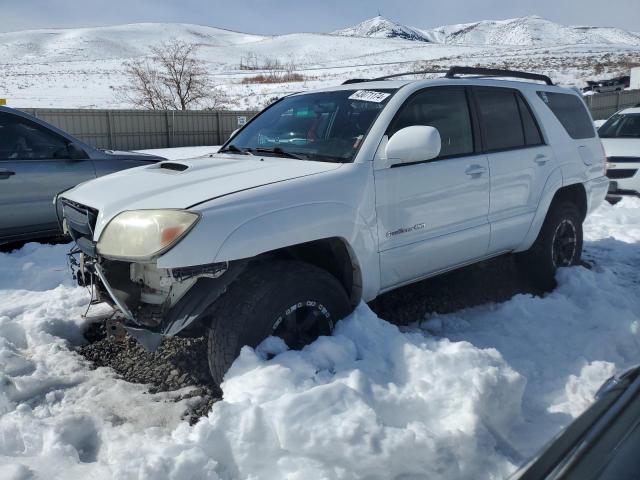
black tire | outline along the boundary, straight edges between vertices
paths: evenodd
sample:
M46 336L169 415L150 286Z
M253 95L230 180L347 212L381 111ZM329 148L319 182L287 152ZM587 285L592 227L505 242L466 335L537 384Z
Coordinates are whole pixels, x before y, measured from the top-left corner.
M578 265L581 261L583 241L582 216L578 208L574 203L567 201L562 201L552 204L538 236L531 248L524 252L517 254L516 258L523 274L539 288L546 290L550 290L556 287L555 275L557 268Z
M269 335L283 336L290 348L298 348L321 335L330 335L337 321L347 316L352 310L349 299L344 289L335 277L319 267L296 261L279 260L252 265L237 278L216 304L208 334L208 360L212 378L217 384L221 383L226 372L245 345L255 347Z

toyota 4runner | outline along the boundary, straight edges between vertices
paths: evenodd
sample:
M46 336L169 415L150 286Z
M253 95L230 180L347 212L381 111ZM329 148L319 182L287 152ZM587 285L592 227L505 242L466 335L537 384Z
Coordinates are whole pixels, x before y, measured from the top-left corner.
M545 285L553 285L555 269L577 264L581 257L583 220L606 196L609 181L604 175L604 154L589 113L578 93L555 86L547 76L509 71L454 67L442 78L416 81L381 79L348 81L341 86L287 96L272 104L235 133L211 158L163 162L101 177L58 195L63 214L63 228L75 239L75 274L82 285L93 285L97 300L109 302L121 313L122 326L150 350L156 348L163 336L186 335L200 324L208 328L208 357L212 378L219 383L244 344L254 346L270 335L282 337L290 348L300 348L331 329L358 304L397 287L505 253L514 253L530 276ZM517 77L520 81L499 80L491 77Z

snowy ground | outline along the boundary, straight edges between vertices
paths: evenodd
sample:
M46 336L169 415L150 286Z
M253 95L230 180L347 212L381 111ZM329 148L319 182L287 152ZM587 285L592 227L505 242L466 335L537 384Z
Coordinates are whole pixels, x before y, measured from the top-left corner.
M588 405L595 390L610 375L640 361L640 199L625 199L613 207L604 203L585 225L585 256L595 267L565 269L558 274L559 287L543 298L520 294L503 303L485 305L445 315L432 314L401 330L376 316L362 304L351 317L339 323L335 336L322 338L301 352L285 352L265 361L265 350L282 350L275 340L257 352L245 348L224 382L225 398L193 427L179 420L188 400L176 403L168 400L178 393L148 394L144 386L126 383L104 367L94 370L73 349L84 342L82 314L89 296L84 289L73 286L65 267L66 246L28 245L13 254L0 254L0 479L54 478L231 479L316 479L399 478L464 479L503 478Z

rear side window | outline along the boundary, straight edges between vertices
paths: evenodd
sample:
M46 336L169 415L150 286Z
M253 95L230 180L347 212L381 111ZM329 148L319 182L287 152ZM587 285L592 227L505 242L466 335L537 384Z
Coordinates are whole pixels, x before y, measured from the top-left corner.
M474 150L473 133L465 88L434 87L425 90L410 98L401 108L387 133L391 137L394 133L403 128L416 125L433 126L438 130L441 138L441 150L439 158L444 157L472 154Z
M585 104L577 95L552 92L538 91L538 95L550 109L565 129L571 138L578 139L593 138L595 135L594 127L592 123Z
M517 97L514 91L496 88L476 88L475 92L481 124L484 133L485 149L489 151L496 151L522 147L526 146L523 124L521 120Z

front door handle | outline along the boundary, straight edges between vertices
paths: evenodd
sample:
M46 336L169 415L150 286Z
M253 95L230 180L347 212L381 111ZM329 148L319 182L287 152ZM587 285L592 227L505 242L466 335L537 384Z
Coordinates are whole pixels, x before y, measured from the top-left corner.
M475 165L471 165L465 170L465 174L472 177L476 177L486 173L487 169L484 167L480 165L474 164Z
M0 169L0 180L8 179L11 176L15 175L15 172L2 169Z
M533 161L539 165L543 165L547 163L549 159L546 155L542 154L537 154L534 159L535 160Z

